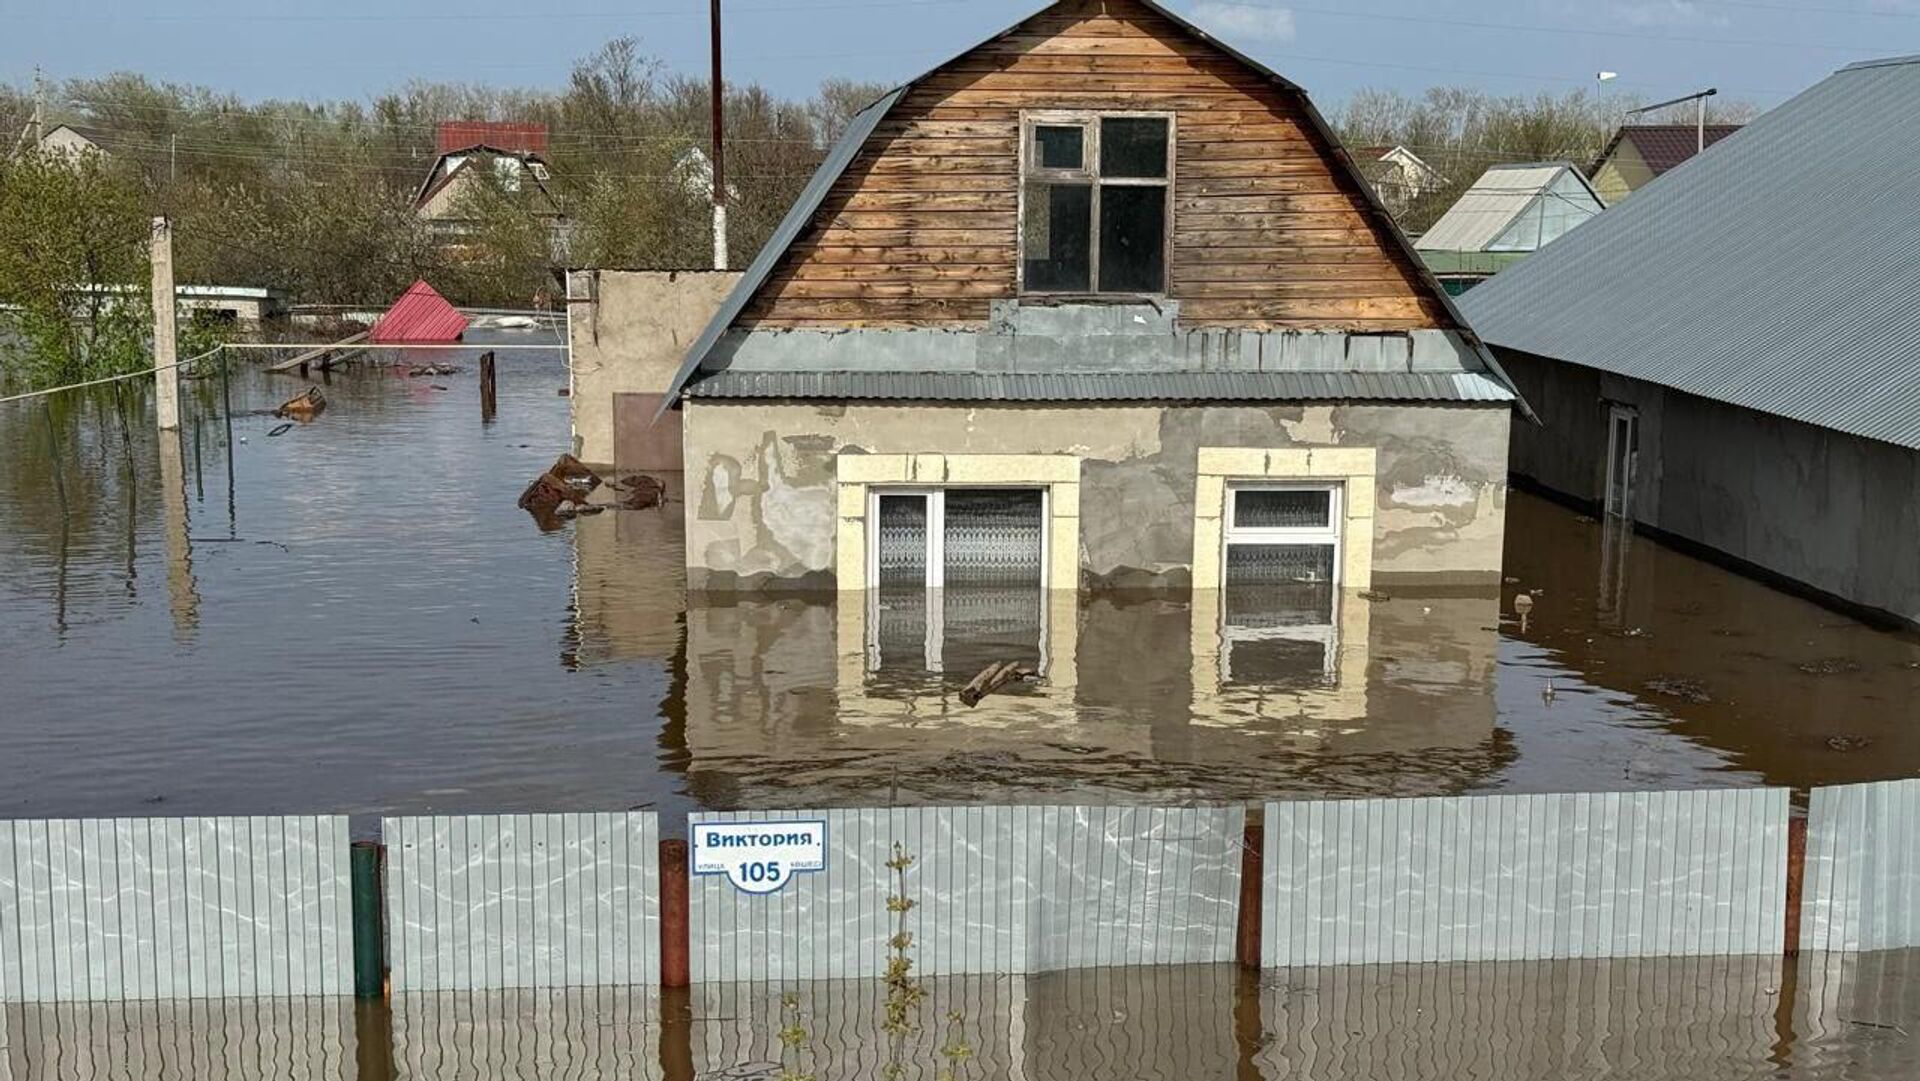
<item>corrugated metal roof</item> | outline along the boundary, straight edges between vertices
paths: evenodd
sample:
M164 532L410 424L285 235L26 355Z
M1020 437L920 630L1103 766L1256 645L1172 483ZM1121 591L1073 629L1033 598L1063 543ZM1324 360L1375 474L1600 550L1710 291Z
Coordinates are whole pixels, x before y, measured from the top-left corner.
M1513 402L1515 394L1490 376L1476 373L1312 372L1021 373L750 371L724 371L709 374L685 389L687 397L710 399L871 399L941 401L1305 401L1348 400Z
M1834 74L1462 298L1483 337L1501 346L1658 383L1692 394L1920 450L1920 200L1914 194L1914 165L1920 153L1920 58L1855 65Z
M1557 180L1570 171L1585 186L1587 180L1568 162L1540 163L1491 166L1414 244L1419 251L1483 251L1539 199L1544 198ZM1603 206L1596 194L1593 199L1595 213Z
M468 325L468 320L429 285L423 280L414 283L389 310L376 321L370 333L370 341L377 343L447 343L459 341Z
M720 337L732 324L770 274L779 259L804 230L834 184L857 155L882 119L906 92L911 84L905 84L888 92L854 116L807 183L787 213L703 331L688 350L655 415L656 419L670 408Z
M783 254L807 227L831 187L851 164L877 125L914 85L958 58L1009 34L1054 5L1050 4L889 92L855 116L700 337L688 351L667 390L656 417L673 406L710 351L757 292ZM1456 327L1468 338L1498 383L1512 391L1512 380L1471 329L1453 299L1428 270L1409 241L1304 89L1260 62L1232 47L1156 0L1137 0L1141 5L1197 39L1208 44L1294 96L1310 125L1329 148L1336 168L1344 169L1373 214L1373 223L1386 235L1388 243L1398 246ZM1514 392L1512 397L1524 417L1538 421L1532 408Z

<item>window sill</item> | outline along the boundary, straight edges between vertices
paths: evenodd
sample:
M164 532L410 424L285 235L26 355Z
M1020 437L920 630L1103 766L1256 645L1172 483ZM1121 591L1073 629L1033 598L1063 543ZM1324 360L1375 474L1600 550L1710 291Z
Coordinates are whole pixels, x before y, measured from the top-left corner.
M1169 301L1166 293L1045 293L1023 292L1017 295L1019 302L1024 305L1042 306L1095 305L1115 306L1150 305L1160 309Z

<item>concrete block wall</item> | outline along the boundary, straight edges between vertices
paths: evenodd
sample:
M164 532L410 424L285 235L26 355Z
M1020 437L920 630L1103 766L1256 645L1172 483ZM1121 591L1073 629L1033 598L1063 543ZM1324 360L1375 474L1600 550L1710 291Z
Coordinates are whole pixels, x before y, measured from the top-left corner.
M702 591L779 586L833 589L836 570L856 554L839 552L842 469L883 468L856 459L994 460L1034 456L1078 459L1077 584L1096 587L1187 587L1198 582L1193 573L1201 451L1243 450L1265 470L1268 452L1305 449L1371 452L1371 507L1362 483L1350 513L1371 511L1370 578L1381 583L1469 584L1499 581L1504 537L1509 408L1504 404L1402 403L1204 406L853 402L842 404L694 401L686 405L686 554L690 588Z

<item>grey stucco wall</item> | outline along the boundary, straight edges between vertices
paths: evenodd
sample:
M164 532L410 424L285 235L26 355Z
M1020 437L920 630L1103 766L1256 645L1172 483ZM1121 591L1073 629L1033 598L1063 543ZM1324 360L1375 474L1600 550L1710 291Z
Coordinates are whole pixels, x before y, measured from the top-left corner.
M1741 408L1579 366L1502 352L1501 359L1544 423L1537 429L1518 423L1513 440L1513 472L1561 493L1594 503L1604 495L1607 402L1634 405L1641 415L1634 518L1643 525L1702 545L1844 600L1920 624L1920 452Z
M619 393L658 394L664 392L687 351L740 278L737 272L679 271L584 270L569 272L568 327L573 453L591 465L616 465L613 396Z
M1081 458L1081 583L1098 587L1189 586L1198 451L1202 447L1368 446L1378 449L1374 581L1496 581L1501 569L1510 409L1505 405L1384 403L1234 406L792 403L691 401L686 406L687 556L691 589L719 589L796 583L830 586L836 531L836 458L840 453L1071 454Z

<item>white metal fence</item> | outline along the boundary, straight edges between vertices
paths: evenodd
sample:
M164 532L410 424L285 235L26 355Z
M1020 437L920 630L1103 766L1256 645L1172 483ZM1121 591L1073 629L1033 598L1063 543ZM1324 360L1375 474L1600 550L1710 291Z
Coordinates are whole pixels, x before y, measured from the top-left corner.
M352 989L347 822L343 817L190 818L0 821L0 976L0 999L28 1002L333 995Z
M1814 789L1810 799L1803 883L1800 947L1806 950L1853 951L1920 946L1920 778Z
M385 820L390 986L395 992L657 984L659 980L659 836L657 816L649 813L573 814L399 818Z
M901 923L912 936L914 971L926 975L1033 972L1094 966L1215 962L1233 959L1244 817L1238 808L1175 809L1170 808L996 807L878 809L762 814L695 814L690 822L826 822L826 870L798 874L776 894L754 895L737 890L722 876L696 876L690 888L691 970L693 981L806 980L877 977L884 972L897 921L887 907L897 882L888 865L896 844L915 861L899 881L912 905Z
M1787 858L1787 791L1779 788L1714 791L1585 794L1267 804L1265 821L1262 959L1266 966L1774 953L1782 949Z

